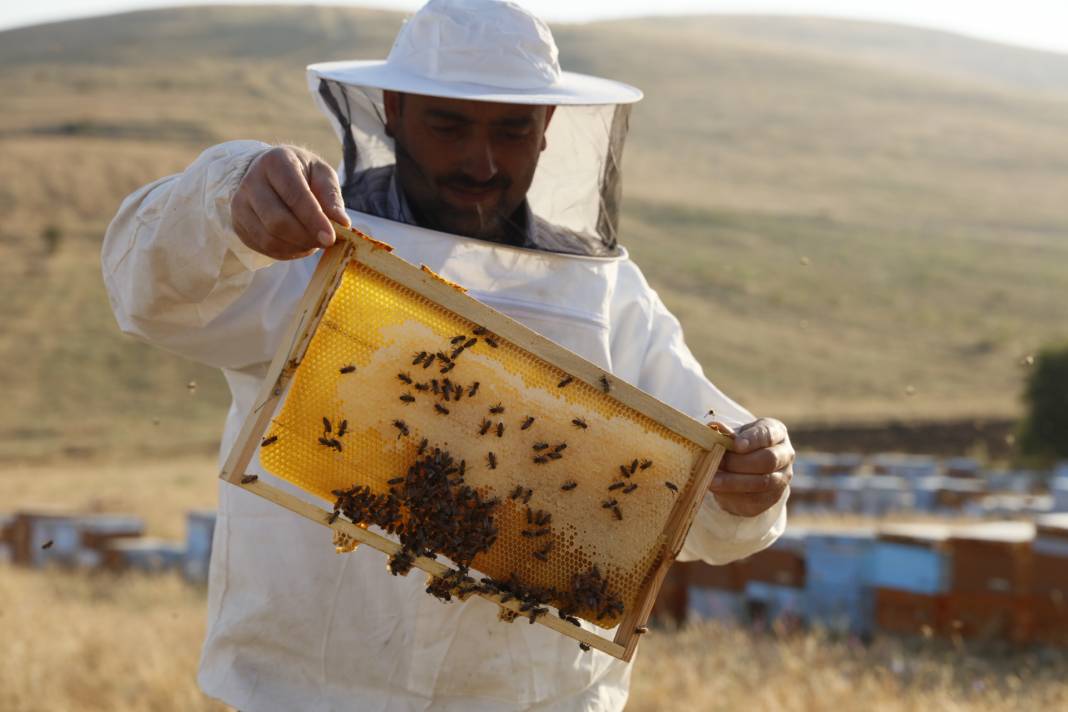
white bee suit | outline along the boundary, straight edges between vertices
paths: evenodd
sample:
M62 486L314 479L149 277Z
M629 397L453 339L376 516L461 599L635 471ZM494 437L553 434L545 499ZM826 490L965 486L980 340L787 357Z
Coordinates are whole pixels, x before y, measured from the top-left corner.
M206 693L246 712L269 710L622 710L632 667L597 651L581 652L574 641L537 624L497 622L497 606L478 598L445 604L424 593L424 575L390 576L383 555L365 548L344 556L333 552L330 530L222 481L209 584L208 628L198 680ZM246 248L230 227L230 200L249 162L267 147L257 142L236 141L209 148L184 172L147 185L127 198L109 228L103 247L103 273L119 328L167 350L222 369L234 396L220 450L225 458L250 408L320 255L279 263ZM709 382L685 345L680 327L622 248L615 257L600 258L540 252L438 233L352 212L354 226L394 245L396 254L467 287L470 294L697 419L711 408L729 425L747 423L753 417ZM680 556L722 565L770 545L786 527L786 497L760 517L742 518L725 513L707 494ZM277 484L254 460L250 470Z

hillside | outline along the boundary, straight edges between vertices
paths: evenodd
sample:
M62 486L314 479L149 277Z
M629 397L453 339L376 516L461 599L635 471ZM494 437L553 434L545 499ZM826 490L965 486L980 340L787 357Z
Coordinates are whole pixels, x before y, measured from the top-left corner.
M1068 58L904 27L807 18L703 17L613 22L554 27L565 67L617 77L643 87L648 98L634 110L625 162L624 242L687 328L688 340L715 382L757 411L802 421L1016 414L1022 374L1018 360L1041 344L1068 335L1068 307L1060 294L1068 284L1068 141ZM98 241L122 197L142 183L181 169L209 144L237 137L303 143L336 162L339 150L304 87L303 65L321 59L384 56L402 19L398 14L341 8L240 8L156 10L0 32L0 272L0 363L0 383L9 399L0 420L0 458L60 455L137 454L211 448L229 400L219 375L123 338L114 327L99 276Z

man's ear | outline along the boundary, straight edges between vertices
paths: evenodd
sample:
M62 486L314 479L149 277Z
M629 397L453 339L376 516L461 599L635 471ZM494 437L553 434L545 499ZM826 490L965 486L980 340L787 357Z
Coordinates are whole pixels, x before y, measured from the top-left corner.
M541 151L544 151L547 147L547 141L545 136L557 106L546 106L545 124L541 144Z
M383 90L383 98L386 120L385 131L387 136L391 138L395 138L394 133L395 128L398 124L402 105L402 95L397 92L389 90Z

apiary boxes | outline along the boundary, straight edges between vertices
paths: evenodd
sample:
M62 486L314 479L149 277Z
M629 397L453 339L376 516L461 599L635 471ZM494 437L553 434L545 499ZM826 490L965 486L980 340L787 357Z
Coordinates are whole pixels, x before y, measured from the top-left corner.
M891 525L881 527L873 546L870 573L870 584L875 587L930 596L946 593L949 589L952 568L948 542L951 529L945 525L920 523Z
M897 589L877 587L873 589L875 626L880 630L891 633L905 635L930 635L942 632L945 628L945 615L946 595L932 595Z
M187 513L187 524L184 560L182 566L184 575L188 580L196 582L205 582L208 577L212 548L212 544L216 520L216 511L194 511Z
M102 547L107 540L119 537L136 537L143 533L143 521L139 518L130 516L99 514L88 515L67 510L44 508L17 512L10 528L13 560L17 564L35 567L50 565L94 567L100 563Z
M121 538L110 541L103 553L103 565L110 570L117 571L134 570L149 573L159 573L180 568L185 553L183 544L154 538L139 538L133 539Z
M918 481L914 490L915 505L917 509L928 512L941 511L959 511L969 502L981 499L986 493L986 484L980 480L961 478L938 477L924 478Z
M949 540L952 558L951 591L955 593L972 593L1025 594L1030 587L1032 541L1035 535L1035 525L1028 522L993 522L956 528Z
M1033 543L1032 598L1030 638L1038 642L1061 644L1068 644L1068 514L1055 514L1038 518L1036 525L1036 535Z
M801 588L773 584L760 581L749 581L746 585L744 600L745 616L753 625L780 625L792 629L800 627L807 618L807 600L805 590Z
M940 464L936 458L917 455L906 455L895 453L881 453L872 457L870 462L873 475L900 477L910 482L914 482L926 477L936 476L940 474Z
M773 545L748 557L742 563L746 582L756 581L781 586L804 588L806 579L806 565L804 544L806 533L801 529L787 529Z
M1051 480L1050 487L1054 502L1054 511L1059 512L1068 512L1068 474L1055 474ZM1060 473L1066 468L1062 464L1054 473Z
M805 590L809 620L828 628L862 634L870 632L872 626L873 603L869 584L872 550L876 540L874 530L859 529L846 531L809 533L805 540L805 550L807 573Z

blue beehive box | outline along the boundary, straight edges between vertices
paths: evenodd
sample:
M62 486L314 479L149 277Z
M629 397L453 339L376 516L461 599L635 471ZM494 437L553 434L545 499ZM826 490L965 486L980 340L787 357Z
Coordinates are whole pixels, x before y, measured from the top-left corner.
M949 591L951 564L947 544L951 529L947 526L934 524L901 524L881 528L872 552L869 584L877 588L885 588L925 595L936 595Z
M863 634L871 632L873 622L873 606L871 589L869 585L873 547L876 541L873 530L863 529L849 531L816 533L810 532L805 541L807 572L805 593L807 614L810 621L834 630Z
M772 624L777 622L789 625L800 625L807 619L807 597L804 589L758 581L750 581L746 583L745 594L746 616L750 622Z

